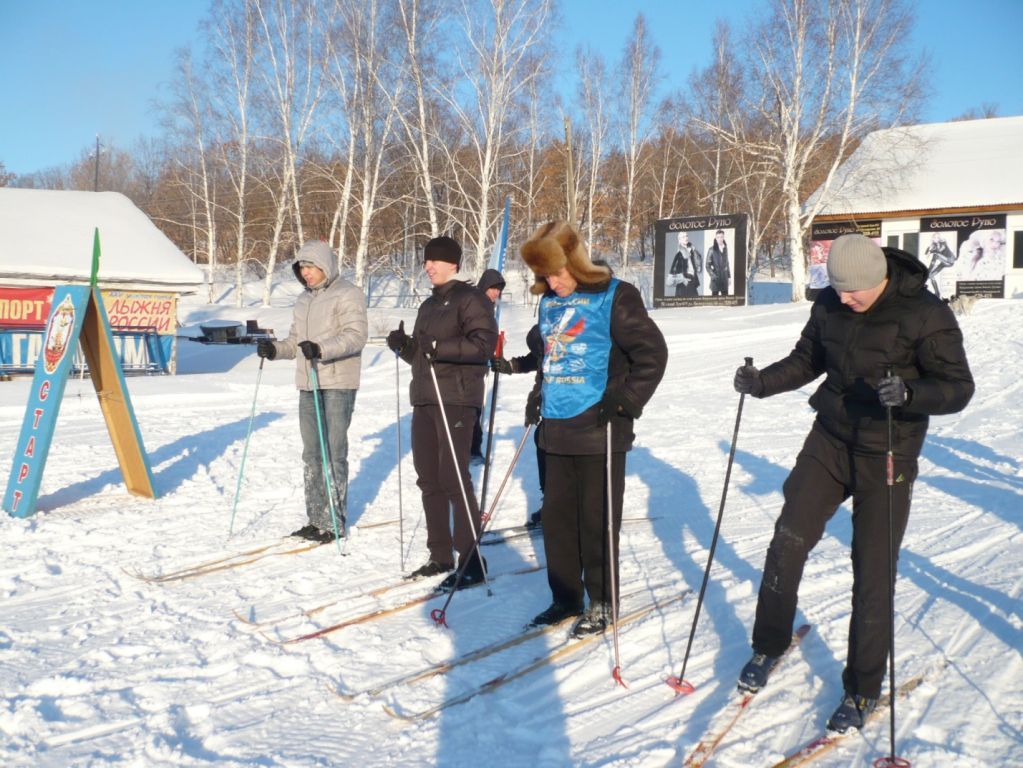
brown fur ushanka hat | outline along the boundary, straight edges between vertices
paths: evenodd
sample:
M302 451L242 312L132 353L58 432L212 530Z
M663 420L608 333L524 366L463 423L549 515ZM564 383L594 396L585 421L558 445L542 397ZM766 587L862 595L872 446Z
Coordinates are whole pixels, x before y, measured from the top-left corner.
M563 221L555 221L543 225L519 248L522 259L535 275L534 285L530 289L531 293L541 295L549 289L544 277L557 272L565 267L575 280L582 284L591 285L602 283L610 279L611 273L608 268L593 265L584 247L579 233L575 227Z

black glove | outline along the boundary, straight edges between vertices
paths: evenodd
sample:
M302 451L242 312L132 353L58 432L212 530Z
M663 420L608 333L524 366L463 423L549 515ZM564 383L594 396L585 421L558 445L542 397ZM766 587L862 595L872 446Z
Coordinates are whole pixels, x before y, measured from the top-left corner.
M598 411L597 416L598 424L602 427L606 426L615 416L624 415L634 418L638 418L639 414L634 412L634 410L629 402L616 391L606 390L603 395L598 407Z
M736 371L733 384L735 390L741 394L748 394L758 397L763 393L764 387L760 372L755 366L741 366Z
M490 364L491 370L496 373L505 374L511 374L515 373L513 364L508 360L502 357L495 357L491 359Z
M909 392L903 379L900 376L894 375L880 379L878 386L878 394L881 404L887 407L900 407L906 404L909 398Z
M395 354L400 354L408 342L409 338L404 329L404 321L401 321L397 330L391 331L387 337L387 345Z
M315 360L320 358L321 354L319 345L314 342L306 340L299 343L299 347L307 360Z
M417 345L422 354L427 360L432 362L436 358L437 350L437 338L428 333L420 331L416 336Z
M262 358L273 360L276 356L276 348L273 341L269 339L258 339L256 347L257 355Z
M533 390L527 397L525 412L525 426L535 425L539 424L541 417L541 404L542 398L539 390Z

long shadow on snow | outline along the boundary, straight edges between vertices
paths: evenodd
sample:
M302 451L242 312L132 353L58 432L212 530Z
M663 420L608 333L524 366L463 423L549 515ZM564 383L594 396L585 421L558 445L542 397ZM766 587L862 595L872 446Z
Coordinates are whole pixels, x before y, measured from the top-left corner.
M414 523L421 515L421 505L418 492L405 492L410 488L415 488L409 479L415 480L415 471L411 461L405 461L411 453L411 413L404 413L400 423L391 423L374 433L366 434L360 438L363 442L376 441L376 446L361 463L357 477L349 476L348 525L356 525L368 509L373 500L377 499L384 484L389 481L398 482L396 470L398 429L400 429L402 470L401 474L403 514ZM399 510L395 509L385 518L398 520ZM358 399L355 412L358 419ZM367 522L384 522L375 520Z
M973 583L934 563L930 558L919 555L903 548L899 559L904 565L899 572L899 576L909 578L931 597L917 611L917 617L925 617L927 611L936 600L944 600L961 608L963 612L975 619L977 625L996 637L1008 647L1023 655L1023 631L1006 618L1014 616L1023 620L1023 614L1018 595L1012 596L1006 595L995 589ZM915 618L907 617L908 622L916 624Z
M566 731L566 717L555 673L555 666L544 666L496 691L442 711L438 728L438 746L434 764L442 768L460 768L473 763L525 768L573 764L571 746ZM447 615L449 629L437 630L448 633L453 643L453 658L485 645L481 633L494 640L517 633L534 615L551 603L545 572L502 577L494 583L492 598L480 587L453 596ZM524 666L565 635L553 633L490 658L490 669L483 666L488 662L466 665L465 675L450 673L445 676L442 698L457 696L468 686L481 683L497 675ZM482 547L491 576L526 568L535 561L516 543ZM529 438L507 484L521 483L524 490L537 487L537 474L533 441ZM508 466L491 465L486 504L489 512ZM494 510L493 528L514 525L522 521L509 519L505 501ZM515 447L522 438L522 427L494 435L496 455L499 440ZM537 563L544 563L542 537L534 536L514 541L530 543ZM476 490L478 499L482 475L476 472ZM433 624L426 609L421 620ZM418 509L422 505L417 493L413 505ZM486 632L495 625L502 625L498 632ZM530 503L525 512L535 507Z
M746 600L754 607L762 575L762 564L769 536L765 536L765 548L755 554L757 564L751 564L729 545L729 504L727 498L722 525L697 630L697 637L705 636L711 625L721 644L710 678L691 662L686 677L698 688L716 680L717 689L687 716L686 729L673 745L680 750L679 757L703 736L710 721L735 695L735 681L750 652L749 645L752 626L747 627L738 617L721 584L720 569L725 568L736 582L751 581L754 591ZM720 503L720 495L716 495L711 510L700 498L698 489L691 477L654 457L645 449L636 449L633 453L649 457L641 463L645 471L657 467L650 475L654 479L673 478L658 484L647 481L651 489L651 515L678 507L679 499L692 499L699 504L674 517L668 513L653 524L667 556L675 563L694 592L694 600L686 602L691 617L702 579ZM740 467L752 477L740 487L743 492L759 495L779 491L790 470L737 447L728 498L733 498L736 491L735 470ZM836 663L832 652L812 635L803 642L801 653L815 675L831 683L821 688L809 711L824 711L836 701L841 691L841 663ZM826 534L838 539L847 549L851 544L851 517L849 505L843 505L829 522ZM705 547L696 561L690 558L673 542L681 541L687 530ZM687 622L684 636L672 639L672 662L677 672L680 667L690 626ZM723 484L730 442L722 440L719 444L722 455L721 480ZM808 622L802 610L797 610L795 625ZM780 505L772 513L772 526L780 511ZM760 697L772 695L768 686Z
M229 446L245 439L248 429L249 418L245 418L208 430L188 435L148 453L151 467L172 462L154 475L154 484L158 498L176 490L187 480L193 477L200 467L206 467L223 456ZM38 506L39 511L49 511L76 502L100 492L104 487L123 483L123 476L119 467L101 473L93 478L74 483L41 497ZM253 434L284 416L282 412L258 413L253 420ZM221 496L229 489L218 487Z
M664 638L672 668L676 675L680 670L715 527L721 496L715 496L712 509L701 497L693 477L653 455L647 448L639 447L632 450L629 459L630 473L642 479L649 489L649 514L656 518L651 522L666 558L681 574L694 595L684 603L683 612L686 618L680 636ZM727 503L697 630L697 641L712 633L720 639L720 652L715 654L713 670L708 673L691 656L685 677L696 686L716 685L716 689L695 710L679 712L687 721L686 730L678 743L692 743L699 739L710 720L731 698L741 664L747 659L749 630L739 618L722 585L722 569L737 582L752 582L759 586L761 571L737 553L729 543L729 517ZM737 464L748 463L753 479L748 486L766 492L778 471L776 466L745 453L741 457L737 450ZM700 543L699 552L689 554L682 543L688 534ZM730 446L722 440L721 448L725 458ZM672 691L664 686L665 701L669 700ZM726 458L721 464L721 480L723 484ZM674 706L689 707L683 699Z

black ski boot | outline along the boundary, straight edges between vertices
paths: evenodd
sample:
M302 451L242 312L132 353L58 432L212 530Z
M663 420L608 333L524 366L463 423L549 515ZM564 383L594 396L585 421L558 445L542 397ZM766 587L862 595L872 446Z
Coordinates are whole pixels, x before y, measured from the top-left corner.
M570 631L571 636L577 637L604 632L611 621L611 607L609 603L597 602L591 603L585 612L573 625Z
M292 537L310 540L316 540L319 534L319 529L315 526L311 524L308 524L294 531L289 535Z
M769 675L778 662L780 657L754 653L742 670L739 677L737 686L740 691L751 693L757 693L767 682Z
M844 733L851 728L861 729L869 716L877 705L877 699L868 698L853 694L845 693L842 701L827 723L827 729L840 733Z
M414 580L442 574L453 570L454 565L441 563L431 559L427 561L424 565L412 572L406 578L406 580Z
M457 570L446 577L437 588L439 592L449 592L456 588L456 581L458 590L474 586L485 581L486 560L474 552L463 572L459 582Z
M535 616L526 628L532 628L554 624L561 622L568 618L575 616L579 616L582 612L582 607L562 604L554 601L548 608Z

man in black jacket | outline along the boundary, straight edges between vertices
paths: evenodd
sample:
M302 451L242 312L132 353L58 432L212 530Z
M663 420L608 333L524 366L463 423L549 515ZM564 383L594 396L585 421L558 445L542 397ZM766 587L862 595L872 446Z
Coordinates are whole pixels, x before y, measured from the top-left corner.
M626 458L634 439L633 427L663 376L668 356L664 337L649 315L637 288L612 276L608 268L591 262L576 227L564 222L552 222L539 228L521 248L522 258L536 276L531 292L541 295L538 324L545 344L541 373L526 405L526 423L539 423L539 444L547 456L542 519L552 605L532 620L534 625L552 624L582 612L584 594L589 597L589 607L571 628L573 636L602 632L614 615L618 576L618 542L622 512ZM606 500L608 463L610 467L612 499ZM608 551L608 528L612 531L613 552ZM611 436L610 456L606 437Z
M913 482L930 415L956 413L966 406L975 390L960 330L950 308L925 289L927 272L921 262L901 250L880 247L859 233L835 239L827 265L830 287L821 291L792 353L761 371L752 366L739 367L733 380L736 391L760 398L798 389L825 373L826 377L809 401L818 415L783 489L784 503L766 558L752 638L753 657L740 673L739 688L755 692L765 684L771 669L789 644L804 563L840 504L851 496L853 505L853 596L842 702L828 721L829 730L860 728L879 698L890 644L889 598L889 517L886 455L888 448L887 411L890 407L894 425L891 521L894 552L898 551L908 519Z
M409 576L416 579L454 570L452 546L465 566L460 586L469 586L485 579L485 564L473 547L480 524L480 513L469 470L469 456L473 430L484 397L484 377L498 338L493 306L489 299L475 287L454 278L461 264L461 247L450 237L442 236L430 240L424 248L424 268L433 286L432 294L419 308L412 336L406 334L402 325L388 335L387 345L412 367L410 398L412 406L412 451L427 524L428 562ZM456 574L452 572L440 587L445 590L454 586ZM438 401L432 374L436 377L442 403ZM445 427L441 405L448 420Z
M506 286L506 282L499 270L487 268L477 282L476 288L484 293L493 304L495 313L502 294ZM483 440L482 413L481 418L477 420L473 433L470 461L471 465L483 465L485 461L482 444Z

